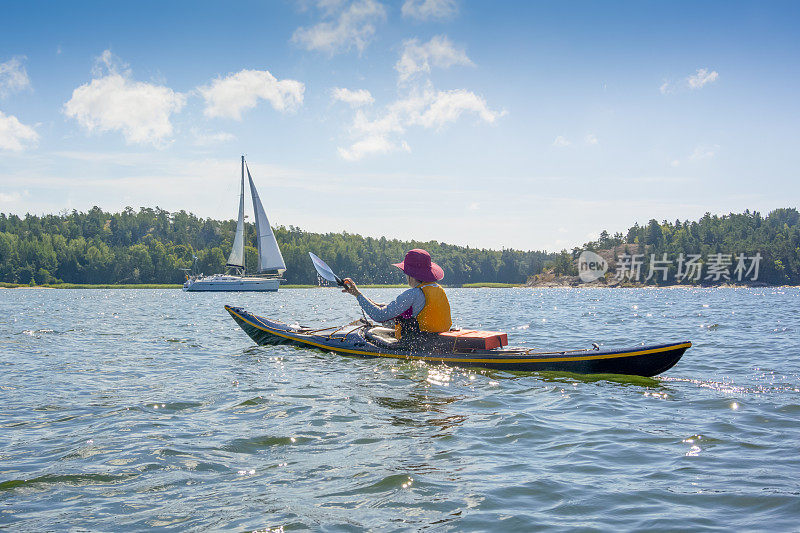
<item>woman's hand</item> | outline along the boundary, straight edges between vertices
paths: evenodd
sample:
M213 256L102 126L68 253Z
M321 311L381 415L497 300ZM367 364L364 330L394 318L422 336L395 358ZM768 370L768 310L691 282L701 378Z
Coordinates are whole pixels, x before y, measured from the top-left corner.
M360 293L355 283L350 278L346 278L343 280L344 286L342 292L348 293L354 296L358 296Z

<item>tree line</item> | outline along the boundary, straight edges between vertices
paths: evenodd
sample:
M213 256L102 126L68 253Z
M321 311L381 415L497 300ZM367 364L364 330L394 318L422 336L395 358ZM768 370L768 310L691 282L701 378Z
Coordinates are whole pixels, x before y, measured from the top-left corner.
M307 232L293 226L273 229L288 268L284 276L290 284L317 284L317 277L307 254L312 251L327 261L336 271L364 283L403 283L403 275L390 264L399 261L410 248L425 248L446 272L444 283L455 286L470 283L521 283L549 268L557 274L576 275L576 258L583 249L639 253L643 256L642 270L646 272L653 257L700 254L705 258L713 254L762 254L759 281L771 284L800 284L800 213L794 208L772 210L766 217L751 211L721 216L707 214L697 221L651 221L643 226L635 224L625 233L602 232L597 240L586 243L583 247L559 252L480 249L443 243L364 237L344 232L323 234ZM180 283L184 280L183 268L207 274L223 272L235 231L236 221L201 218L185 211L169 212L159 208L129 208L113 214L96 207L86 212L75 211L45 216L0 214L0 282L40 284L66 282L95 284ZM256 265L255 233L251 224L247 223L246 265ZM674 279L676 265L670 266L670 279ZM652 283L663 283L658 276Z
M781 208L771 212L765 217L758 212L747 210L743 213L718 216L707 213L698 221L659 222L653 219L643 226L636 224L625 233L610 234L606 231L602 232L597 240L586 243L582 249L576 248L571 252L563 251L554 258L552 264L559 274L577 274L575 259L583 249L595 251L614 250L618 256L641 254L643 277L650 269L651 264L667 265L666 282L660 272L648 282L655 284L669 284L679 276L679 257L701 256L705 267L709 267L712 260L719 258L730 261L731 281L739 281L732 276L739 255L748 257L747 267L752 263L751 258L760 255L758 282L775 285L784 284L800 284L800 214L796 208ZM703 276L698 280L690 280L694 285L729 281L724 279L714 280L714 276ZM664 257L670 260L666 263L661 262Z
M109 213L96 206L87 212L72 211L54 215L0 215L0 281L25 284L74 283L101 284L162 283L183 283L185 269L207 274L223 272L231 249L236 225L234 220L216 220L198 217L185 211L171 213L159 208L128 208L118 213ZM552 254L538 251L498 250L479 249L442 243L365 237L344 232L323 234L307 232L292 226L278 226L274 231L287 267L284 277L289 284L317 284L317 276L307 253L312 251L327 261L336 271L365 283L402 283L406 278L390 264L401 261L406 251L412 248L425 248L446 272L444 283L455 285L484 282L524 283L531 272L540 272ZM245 264L257 265L256 237L252 224L247 223L246 233Z

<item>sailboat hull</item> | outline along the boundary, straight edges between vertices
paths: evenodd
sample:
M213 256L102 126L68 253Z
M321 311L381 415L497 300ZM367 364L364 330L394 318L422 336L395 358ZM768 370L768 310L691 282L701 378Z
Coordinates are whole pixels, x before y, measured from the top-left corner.
M187 281L183 287L183 291L226 292L278 292L280 279L274 278L241 277L233 276L210 276Z

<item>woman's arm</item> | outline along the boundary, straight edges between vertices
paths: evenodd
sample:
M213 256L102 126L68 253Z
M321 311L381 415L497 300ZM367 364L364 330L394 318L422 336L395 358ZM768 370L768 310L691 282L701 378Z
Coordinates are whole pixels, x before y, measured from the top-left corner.
M357 297L358 303L370 318L378 322L385 322L402 314L410 308L414 308L418 292L422 297L424 303L424 294L420 289L410 288L402 293L393 301L385 305L376 304L360 293Z
M414 317L425 306L424 294L421 289L415 288L411 288L403 292L393 301L385 305L377 304L362 294L351 280L347 279L345 282L345 292L355 295L360 306L371 319L380 322L385 322L402 314L411 307Z

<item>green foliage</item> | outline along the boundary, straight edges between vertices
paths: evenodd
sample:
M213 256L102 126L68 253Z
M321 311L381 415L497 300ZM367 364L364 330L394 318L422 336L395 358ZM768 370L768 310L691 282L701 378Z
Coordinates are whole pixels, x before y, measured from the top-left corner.
M87 212L65 212L55 215L19 217L0 213L0 283L32 285L83 284L181 284L184 278L181 269L194 268L195 273L222 273L232 244L236 223L232 220L221 221L200 218L184 211L170 213L158 208L127 209L112 214L95 207ZM565 250L556 254L537 251L475 249L432 241L427 242L365 237L344 232L323 234L305 232L297 227L281 227L274 230L287 266L285 277L289 285L317 285L317 277L308 257L309 250L319 255L339 273L353 278L360 284L404 284L404 276L390 264L399 261L410 248L425 248L446 272L444 283L451 285L482 284L522 284L530 276L540 273L546 263L556 274L577 275L573 254ZM766 218L755 212L715 216L708 214L696 222L649 222L644 226L635 225L626 232L612 235L603 230L598 240L586 244L585 248L599 250L635 244L646 247L644 273L648 270L650 253L675 257L681 254L762 254L759 282L800 284L800 213L794 208L774 210ZM246 257L247 265L255 265L256 246L253 228L248 223Z
M183 284L85 284L63 283L44 283L37 286L50 289L180 289ZM19 288L27 285L15 283L0 282L0 288Z
M414 248L422 248L428 251L432 257L445 271L444 283L451 285L479 282L523 283L532 272L539 272L550 255L544 252L525 252L514 250L498 251L457 246L433 241L426 242L366 237L344 233L319 234L306 232L292 226L275 228L275 233L287 266L286 277L289 283L316 283L316 273L311 266L307 252L312 251L321 257L339 274L351 277L361 284L403 284L405 279L402 273L391 264L401 261L408 250Z
M563 250L545 264L545 267L552 269L554 274L564 276L573 276L577 275L577 267L573 259L574 259L572 254L566 250Z
M659 222L652 220L645 226L635 225L629 229L624 239L620 233L610 240L606 231L598 241L588 243L584 246L589 249L608 249L621 244L645 244L645 249L638 251L645 256L642 272L648 273L652 253L658 261L666 253L668 259L676 259L679 255L700 254L703 260L716 253L733 255L734 266L739 253L752 258L758 252L762 256L758 281L770 284L800 284L800 213L794 208L775 209L765 218L760 213L747 210L743 213L718 216L707 213L698 221ZM674 265L667 281L674 279Z
M175 284L184 282L183 269L193 268L196 273L222 273L232 244L236 224L234 220L221 221L199 218L184 211L170 213L158 208L126 209L119 213L108 213L95 206L85 213L75 211L43 216L27 215L23 218L13 215L0 214L0 282L30 284L54 284L62 282L77 284ZM370 284L404 284L405 278L391 263L399 262L410 248L425 248L446 271L445 283L452 285L477 282L524 283L529 275L539 272L550 255L545 252L499 251L456 246L443 243L378 239L345 233L315 234L291 226L274 229L287 266L286 279L289 285L317 285L317 278L307 253L312 251L322 257L340 274L352 277L362 286ZM253 226L247 224L246 265L255 265L257 254Z

